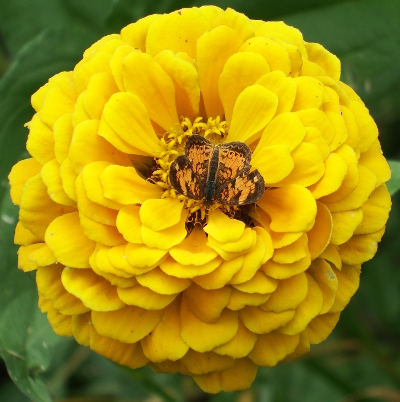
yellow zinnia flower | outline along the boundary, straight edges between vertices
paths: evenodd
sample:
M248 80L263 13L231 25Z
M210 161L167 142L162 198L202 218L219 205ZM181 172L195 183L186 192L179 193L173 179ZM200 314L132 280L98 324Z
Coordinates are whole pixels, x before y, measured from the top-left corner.
M379 145L377 127L360 98L350 87L340 81L340 61L318 43L306 43L298 30L283 23L251 20L231 9L206 6L180 10L169 14L148 16L122 29L121 33L104 37L89 48L73 71L57 74L31 97L36 113L30 122L27 149L33 158L18 162L9 174L12 201L21 207L14 240L19 246L19 268L25 271L35 270L40 305L57 334L67 336L118 363L134 368L148 364L157 372L179 372L191 376L203 390L211 393L249 388L260 366L270 366L302 355L329 335L358 286L361 264L373 257L385 228L391 203L385 184L391 173Z

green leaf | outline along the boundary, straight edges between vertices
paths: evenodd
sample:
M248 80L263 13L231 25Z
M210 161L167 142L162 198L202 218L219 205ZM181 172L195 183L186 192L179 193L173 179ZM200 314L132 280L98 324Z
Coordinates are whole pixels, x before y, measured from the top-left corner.
M388 163L392 173L391 179L386 183L390 194L391 195L395 194L400 188L400 162L398 161L389 160Z
M349 84L360 96L371 110L372 116L380 121L387 122L397 120L400 113L400 77L398 73L400 66L400 2L396 0L363 0L361 1L351 1L319 8L294 15L289 15L285 18L285 22L295 26L303 33L305 40L320 43L339 57L342 63L342 80Z
M11 66L0 82L0 149L4 150L0 159L0 180L2 180L0 188L0 200L4 193L6 182L5 178L12 167L24 150L28 131L23 124L31 119L34 112L30 104L30 97L40 86L44 85L51 76L63 70L71 70L81 57L84 50L98 38L90 31L76 28L61 27L49 30L38 36L21 49Z
M21 391L32 400L43 402L52 401L42 377L42 373L49 367L51 359L53 347L60 339L53 331L49 324L45 315L41 313L37 305L38 299L34 275L21 272L17 268L17 247L13 243L13 236L15 224L18 219L18 208L13 205L7 193L1 206L0 241L0 292L0 343L0 355L4 360L11 378Z
M103 29L104 19L107 14L112 2L108 0L87 1L83 2L79 0L61 0L57 1L49 0L0 0L0 21L1 31L6 47L13 56L30 40L42 32L51 28L56 28L60 26L68 26L72 29L80 28L95 31L99 37L105 33Z

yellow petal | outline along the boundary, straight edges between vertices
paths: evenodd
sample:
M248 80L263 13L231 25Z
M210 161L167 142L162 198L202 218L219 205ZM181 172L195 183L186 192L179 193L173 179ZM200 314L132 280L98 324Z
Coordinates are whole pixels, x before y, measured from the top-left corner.
M125 240L131 243L143 244L141 233L141 223L139 213L141 207L134 205L127 205L122 208L118 213L116 223L118 230L123 236Z
M180 221L176 224L172 226L162 230L158 231L154 231L150 229L144 225L141 226L141 234L144 244L150 247L153 247L165 250L169 249L174 246L181 243L185 239L187 235L186 226L186 220L190 210L184 209L182 213Z
M308 190L301 186L294 184L272 190L267 190L262 198L258 201L258 205L271 216L272 221L270 226L271 230L278 232L297 232L306 230L314 221L317 212L316 201ZM296 203L292 202L296 199Z
M296 308L293 320L283 327L278 331L287 335L294 335L304 330L309 322L316 316L321 312L323 305L323 294L318 284L310 275L306 274L308 282L308 290L307 295L304 301Z
M266 294L271 293L275 291L278 285L278 281L265 275L262 271L257 271L255 275L249 281L238 284L233 285L233 287L243 292L251 293Z
M118 210L123 206L120 204L115 202L104 197L103 192L103 186L101 180L101 176L105 168L111 165L111 163L103 161L98 161L89 164L85 166L81 174L82 183L84 187L86 194L90 201L98 204L112 209Z
M274 251L274 254L271 259L275 262L283 264L289 264L298 261L303 258L307 256L308 252L308 238L306 234L303 234L299 239L287 246L281 248Z
M183 265L175 261L173 258L170 257L165 260L161 262L160 265L161 270L167 274L173 276L180 278L192 278L200 275L204 275L214 271L218 267L220 266L223 260L219 257L215 258L209 262L202 265L193 265L195 264Z
M306 127L306 134L303 140L305 142L310 143L318 147L319 150L322 156L324 161L327 159L330 154L330 151L325 139L323 135L320 130L314 127Z
M89 323L91 319L91 315L90 312L85 314L75 315L72 318L72 329L73 335L79 344L85 346L90 346L90 331L92 327Z
M269 215L261 209L259 209L253 213L250 213L250 216L261 225L263 229L267 231L271 238L274 250L288 245L299 239L302 236L303 232L285 233L281 233L272 231L270 227L271 219Z
M196 64L199 77L199 85L204 100L205 110L208 117L224 116L224 109L218 91L218 81L226 62L231 56L237 52L242 43L242 41L234 29L223 25L203 34L197 41L196 54Z
M180 305L180 299L178 298L168 306L164 310L160 320L156 326L149 335L141 340L141 344L145 355L153 362L161 362L165 360L170 360L175 361L182 358L187 352L189 348L180 337L180 317L179 313Z
M261 265L263 261L264 257L266 253L271 256L273 252L272 244L265 244L261 236L257 235L256 238L256 243L253 249L249 253L244 256L244 261L243 265L239 271L233 276L230 282L232 284L237 284L241 283L246 282L252 278L255 274Z
M274 145L272 146L267 146L260 149L255 156L253 155L251 164L259 171L263 178L266 185L275 183L280 181L290 174L294 167L294 163L290 153L290 149L284 145Z
M275 331L270 333L258 336L257 341L252 351L250 352L249 357L255 364L270 367L275 366L280 361L295 350L299 342L299 334L294 335L292 336L279 333Z
M141 275L136 276L137 281L143 286L147 287L153 291L160 294L169 295L182 292L191 285L191 281L188 279L174 277L166 274L159 268L154 269Z
M363 165L374 173L377 177L377 181L376 185L377 187L389 180L391 176L391 172L388 163L383 155L378 142L378 147L373 146L366 152L362 154L359 159L359 164Z
M256 53L248 52L240 52L231 56L226 62L219 79L218 86L219 93L225 112L225 119L229 122L231 122L235 104L239 96L246 88L255 84L257 80L270 71L268 64L262 56Z
M252 246L254 242L254 238L256 234L251 228L246 228L241 237L237 241L233 242L225 243L219 242L210 235L208 237L208 241L209 243L217 246L223 250L229 252L240 252L244 250L248 250Z
M63 271L61 278L63 285L67 291L75 296L82 301L85 306L95 311L111 311L119 309L125 305L118 296L116 287L112 286L107 280L97 275L90 269L74 269L67 266Z
M63 115L67 113L71 113L73 110L75 99L71 98L63 89L58 86L52 86L46 93L43 99L43 103L39 113L40 119L46 124L50 127L52 127L57 119Z
M67 158L69 149L71 143L73 132L72 118L72 114L65 114L58 119L55 123L53 128L54 142L55 140L54 149L55 156L60 165Z
M77 196L75 187L75 183L78 176L75 172L72 167L72 164L69 158L66 158L63 162L60 167L60 174L64 191L65 191L68 196L75 201L77 201Z
M99 121L93 120L89 120L78 124L74 129L73 138L68 156L76 173L79 173L86 164L100 160L109 162L113 164L118 164L128 166L131 164L129 158L114 147L104 139L97 135Z
M243 266L244 259L243 255L229 261L224 261L213 271L209 273L204 275L196 276L191 279L197 284L205 289L217 289L221 288L227 284L232 278L235 273Z
M248 17L243 14L236 11L228 7L225 11L219 14L214 20L212 26L214 28L218 26L223 25L228 26L232 28L239 34L240 38L244 41L254 36L254 29Z
M228 137L230 141L238 141L251 143L259 138L261 134L261 130L269 123L275 114L277 106L278 100L277 96L273 93L260 85L256 84L248 87L241 92L236 101L233 111L232 120L230 125Z
M110 128L121 138L130 145L141 151L146 155L150 155L154 156L163 151L161 144L151 124L148 112L139 97L133 94L124 92L113 94L104 107L103 115Z
M134 369L145 366L147 364L148 360L143 353L140 343L127 344L107 337L100 336L95 329L91 325L90 334L90 348L97 353L121 365Z
M240 51L253 52L262 55L269 65L271 70L272 71L277 70L282 72L285 76L289 75L291 67L291 61L289 57L288 53L285 48L269 38L261 37L254 37L245 41L241 47Z
M345 121L340 112L341 111L335 112L326 111L325 113L334 126L335 128L335 135L329 145L329 149L332 151L336 149L341 145L347 141L348 135L348 130L345 124Z
M175 124L179 124L175 103L175 90L171 79L149 54L133 52L124 58L123 67L123 76L125 87L127 91L137 96L144 105L150 118L165 130L170 130Z
M355 293L359 286L359 282L360 270L354 266L343 264L341 271L333 270L338 280L338 286L334 302L329 312L332 313L337 313L342 311L346 306L349 302L351 298Z
M328 312L331 308L334 302L338 286L338 281L336 276L329 263L324 260L320 258L313 261L308 271L311 276L315 279L322 292L323 296L323 305L320 314L324 314Z
M196 224L189 236L179 244L173 247L170 251L170 255L179 263L185 265L203 265L215 259L218 255L213 249L207 246L207 238L201 226Z
M109 246L116 246L124 243L126 241L124 239L116 227L97 222L87 217L81 212L79 215L80 224L82 228L83 232L87 238L96 242Z
M359 225L354 232L356 234L361 234L372 233L382 229L388 220L389 212L391 208L391 199L388 190L384 184L374 190L371 194L368 200L362 205L363 219Z
M296 348L291 354L287 355L284 361L287 362L294 360L307 353L310 351L310 343L308 339L308 333L307 329L300 333L300 339L299 343Z
M40 173L28 180L23 188L20 206L19 220L23 226L39 238L43 239L46 231L49 225L56 218L75 210L75 208L62 205L55 203L47 194L47 189L41 178Z
M86 91L83 100L83 104L86 111L90 119L100 119L103 111L104 106L108 100L114 93L118 91L118 88L113 77L113 75L108 72L95 74L91 77Z
M340 106L343 118L348 131L348 137L345 143L354 149L356 148L360 140L359 129L354 114L348 108L349 104L349 100L347 100L347 104L346 105L342 104Z
M325 340L330 334L336 325L340 316L340 312L336 313L330 313L316 316L309 324L308 327L308 334L309 340L311 344L318 344Z
M292 151L291 156L294 163L294 167L288 175L275 185L279 186L293 184L297 184L306 187L315 183L323 176L325 167L322 156L317 147L313 144L302 142L297 148Z
M350 111L354 114L359 130L360 137L360 141L358 144L361 153L362 153L368 150L378 137L378 129L374 120L370 115L368 109L364 105L360 103L355 101L351 101L349 107Z
M219 354L223 355L227 355L236 359L244 357L248 355L254 346L257 339L257 335L247 329L243 323L239 319L239 325L238 330L236 334L230 341L223 345L217 347L212 350Z
M331 142L335 134L333 125L327 117L323 111L316 109L309 108L309 109L302 110L295 113L300 117L302 122L305 127L313 127L319 130L322 134L327 144Z
M140 218L143 224L152 230L157 231L165 229L177 224L180 221L184 204L179 199L169 198L164 199L154 199L146 200L142 205L140 209Z
M199 110L200 96L200 91L198 75L196 68L191 62L176 55L170 50L162 50L155 58L156 61L170 77L173 81L175 88L175 98L178 114L188 117L190 119L194 119Z
M338 251L338 247L337 246L329 245L320 256L322 258L330 262L340 271L342 267L342 263L340 255Z
M32 244L40 242L41 240L40 238L32 234L29 230L24 228L20 221L18 222L15 229L14 242L15 244L25 246L32 245Z
M48 300L52 301L54 308L63 314L72 315L85 313L90 310L81 301L65 289L61 280L61 275L64 268L65 267L53 265L48 267L42 267L37 270L36 277L36 281L38 288L38 292Z
M228 308L235 311L243 309L246 306L259 306L266 302L269 298L271 294L247 293L234 289L231 296L229 303L227 307Z
M75 182L75 186L78 203L78 208L81 213L97 222L109 225L115 226L117 217L118 211L103 206L93 202L87 197L86 192L82 180L82 175L80 174Z
M327 207L323 204L317 201L317 213L314 226L307 234L308 240L308 247L312 261L316 258L323 252L330 242L331 238L332 230L332 217Z
M267 261L264 265L262 265L260 269L267 275L273 278L278 279L285 279L305 271L309 266L311 262L311 257L309 253L308 255L300 260L293 263L287 264L283 264L277 263L272 260Z
M219 7L211 5L200 6L199 10L211 24L213 24L212 23L218 15L224 12L224 10Z
M239 318L244 324L251 332L259 334L263 334L268 333L286 324L292 320L294 316L295 312L294 310L289 310L278 313L264 311L257 307L247 306L239 311Z
M244 390L250 387L256 376L258 366L246 358L235 360L234 366L219 372L212 373L201 376L194 376L193 378L199 387L205 392L213 394L217 393L221 391L229 392L241 390Z
M286 77L283 71L278 70L274 71L273 65L270 64L271 68L271 73L265 75L258 80L257 84L261 85L272 92L276 94L278 98L278 106L275 114L276 116L291 111L296 97L297 87L296 81L290 77ZM267 47L270 47L270 44L275 44L272 46L281 46L284 52L288 55L287 50L280 44L276 43L276 41L266 38L263 39L270 42Z
M264 148L276 145L284 145L291 151L297 147L303 139L306 133L306 130L297 114L293 113L284 113L274 118L268 125L264 131L256 148L253 153L253 157L264 150Z
M297 87L296 97L291 111L297 111L307 109L320 109L323 101L323 84L318 80L312 77L303 76L295 78L296 83Z
M174 53L183 52L188 54L191 58L195 57L196 42L202 34L211 28L210 24L200 11L196 8L182 8L184 9L163 15L157 19L150 25L146 41L146 50L150 55L154 56L164 49L171 49Z
M265 311L270 311L278 313L288 310L294 310L303 302L306 297L308 289L308 282L305 273L301 273L286 279L280 280L277 288L267 301L259 307Z
M346 162L347 166L347 172L343 180L341 185L337 191L326 196L321 200L325 203L331 203L339 201L346 197L356 188L359 183L360 179L360 175L358 167L357 155L356 155L354 150L346 144L343 145L334 152L337 154Z
M181 360L180 371L185 372L185 374L194 375L198 375L226 369L233 366L235 360L228 356L222 356L217 354L213 352L208 352L200 353L190 349Z
M140 19L134 23L129 24L121 30L121 39L127 43L140 50L145 53L146 49L146 39L149 27L156 20L160 17L160 15L154 14Z
M344 243L348 241L352 236L355 230L360 223L363 219L363 211L360 207L358 209L340 212L332 213L332 217L333 227L332 233L331 244L335 245L339 245Z
M47 188L47 192L50 198L54 201L60 204L68 206L76 206L76 202L69 198L65 192L63 188L62 181L60 175L60 166L56 159L48 162L42 167L41 174L42 179Z
M89 258L95 247L95 243L87 238L84 234L80 224L78 212L74 212L59 217L53 220L46 230L45 241L56 257L59 262L65 265L77 268L89 268Z
M104 312L92 311L92 320L95 330L101 335L107 337L126 343L134 343L142 339L152 331L158 323L164 310L145 310L141 308L133 306L127 306L118 310L109 312Z
M235 335L238 329L238 320L237 313L226 309L222 313L219 319L215 323L209 324L198 319L191 311L185 296L182 297L180 316L181 314L181 337L188 346L198 352L205 352L210 351L214 348L230 341Z
M72 316L59 313L53 306L51 302L40 295L39 296L39 306L42 312L47 314L47 318L51 325L55 333L60 336L73 336L72 329Z
M335 202L327 202L324 197L321 201L329 208L331 212L338 212L356 209L362 206L367 200L374 189L377 181L376 176L368 169L361 165L359 165L360 180L357 186L350 194L339 201Z
M128 243L125 251L128 262L135 267L142 268L157 266L164 258L167 253L168 252L164 250L154 249L141 244L136 244Z
M381 230L374 233L358 235L355 235L349 240L345 243L339 246L339 252L341 256L343 263L348 264L360 264L373 258L377 250L378 243L381 239L384 233L385 228L381 229Z
M56 259L54 255L47 245L44 244L42 247L36 249L30 253L28 255L28 260L35 263L39 266L48 266L56 263Z
M118 295L122 302L148 310L161 310L167 306L176 298L177 294L167 295L159 294L146 287L144 287L138 284L134 286L126 288L118 288Z
M206 290L194 283L190 287L185 290L185 294L186 300L191 311L198 318L202 321L211 324L219 320L222 312L228 304L232 290L230 287L224 287L220 289L210 290Z
M220 211L217 209L210 212L208 218L208 222L204 229L205 232L213 237L220 242L225 243L237 241L243 233L245 228L245 224L241 221L233 219L231 219Z
M30 253L38 249L43 246L44 243L36 243L38 244L34 244L27 246L23 246L19 247L17 254L18 254L18 262L17 264L18 268L25 272L29 272L37 269L38 268L38 264L36 262L30 261L28 257Z
M41 166L35 159L32 158L18 161L12 168L8 176L9 182L11 187L10 192L11 197L13 204L20 205L23 187L29 178L37 175L41 170Z
M339 189L347 173L347 165L341 156L335 153L331 153L325 161L325 169L324 174L319 181L309 187L309 189L315 198L318 199L329 194L333 193Z
M150 198L159 198L162 193L162 189L158 186L147 181L141 177L133 167L126 167L114 165L106 167L100 177L103 185L104 196L107 198L123 205L142 203Z
M340 60L334 55L327 50L321 45L317 43L305 43L306 50L310 61L314 62L321 66L327 74L330 77L336 81L339 81L340 78L341 68Z
M86 111L84 107L84 97L86 94L86 90L80 94L77 99L75 103L75 107L74 110L72 114L72 123L74 127L83 122L86 121L90 120L90 118Z

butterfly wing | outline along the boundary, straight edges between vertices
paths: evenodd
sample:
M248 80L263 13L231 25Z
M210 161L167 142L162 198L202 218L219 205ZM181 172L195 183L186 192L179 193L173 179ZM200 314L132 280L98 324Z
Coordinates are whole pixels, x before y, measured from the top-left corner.
M251 204L257 202L263 195L265 190L265 186L263 178L257 170L250 172L251 167L248 164L238 175L220 187L218 187L215 194L215 198L219 203L230 206Z
M191 199L200 200L204 198L204 193L203 186L200 182L191 168L191 164L187 158L183 155L176 158L173 162L170 167L169 177L171 184L175 189L179 193L184 195Z
M203 137L199 135L193 135L186 140L185 149L185 155L189 163L189 165L192 170L197 177L200 183L205 183L207 179L209 168L210 159L211 159L214 147L212 143Z
M221 145L219 152L219 160L217 176L216 182L217 186L221 186L225 183L231 180L237 176L250 163L252 154L250 148L245 144L241 142L232 142Z

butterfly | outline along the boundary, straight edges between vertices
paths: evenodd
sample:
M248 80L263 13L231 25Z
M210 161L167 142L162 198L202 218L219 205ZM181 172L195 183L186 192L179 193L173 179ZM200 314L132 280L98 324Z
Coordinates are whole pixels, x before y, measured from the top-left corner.
M184 195L193 200L201 200L207 207L215 201L224 205L232 206L252 204L259 200L264 194L265 187L263 178L257 170L251 171L250 163L252 154L250 148L242 142L231 142L216 146L205 138L199 135L192 135L187 140L185 146L185 154L177 157L171 164L169 175L170 183L177 192Z

